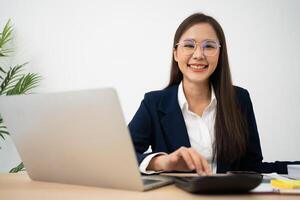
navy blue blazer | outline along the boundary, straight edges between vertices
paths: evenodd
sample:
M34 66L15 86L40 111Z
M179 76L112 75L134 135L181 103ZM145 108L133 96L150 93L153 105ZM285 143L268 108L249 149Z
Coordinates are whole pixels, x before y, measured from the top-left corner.
M144 153L151 145L152 153L159 152L171 153L183 146L187 147L191 147L189 140L187 131L183 116L179 105L177 96L178 90L178 85L175 85L163 90L146 93L142 102L139 108L128 126L130 131L139 165L145 157L151 153ZM248 91L239 87L235 87L236 96L243 113L247 118L249 130L249 137L245 155L239 159L229 164L226 164L217 162L217 173L222 173L233 170L240 170L255 171L263 173L269 173L273 172L282 173L287 173L287 169L286 165L291 162L278 162L270 163L262 162L263 159L257 127L251 100Z

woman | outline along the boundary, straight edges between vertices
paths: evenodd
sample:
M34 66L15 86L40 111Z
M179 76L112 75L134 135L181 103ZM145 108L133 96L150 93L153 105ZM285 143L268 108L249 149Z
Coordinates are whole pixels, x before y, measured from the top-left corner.
M251 101L247 90L232 85L231 76L229 67L225 37L222 29L219 23L211 17L200 13L196 13L190 16L182 22L175 33L171 73L169 85L164 90L150 92L146 94L138 110L129 125L141 172L148 173L163 171L185 171L194 170L199 174L223 173L230 170L249 170L267 173L271 172L286 173L286 162L262 163L262 156L259 137ZM152 149L152 153L145 153L150 145Z

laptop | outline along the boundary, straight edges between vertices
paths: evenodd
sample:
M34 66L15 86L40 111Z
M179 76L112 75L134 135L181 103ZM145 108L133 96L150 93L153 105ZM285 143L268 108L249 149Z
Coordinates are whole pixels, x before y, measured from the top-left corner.
M130 135L124 119L119 101L115 89L111 88L95 89L42 94L38 94L11 96L4 96L0 97L0 113L15 144L29 176L32 180L54 182L121 189L139 191L143 191L166 185L173 182L170 178L159 176L150 176L142 177L139 171L138 164Z

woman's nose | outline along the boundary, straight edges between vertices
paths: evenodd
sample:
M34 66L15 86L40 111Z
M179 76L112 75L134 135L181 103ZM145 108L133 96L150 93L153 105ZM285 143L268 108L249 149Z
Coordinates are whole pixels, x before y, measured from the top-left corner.
M200 59L205 57L204 52L202 47L201 49L201 47L197 45L197 46L193 54L193 57L196 59Z

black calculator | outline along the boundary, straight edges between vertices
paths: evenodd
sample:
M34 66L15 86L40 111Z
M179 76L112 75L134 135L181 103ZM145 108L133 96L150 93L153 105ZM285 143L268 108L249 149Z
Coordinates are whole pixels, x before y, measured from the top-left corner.
M262 181L263 177L261 174L253 172L236 171L232 171L225 174L219 174L203 176L190 177L174 177L175 185L182 189L192 193L215 194L220 194L231 193L229 194L238 193L246 193L258 186Z

